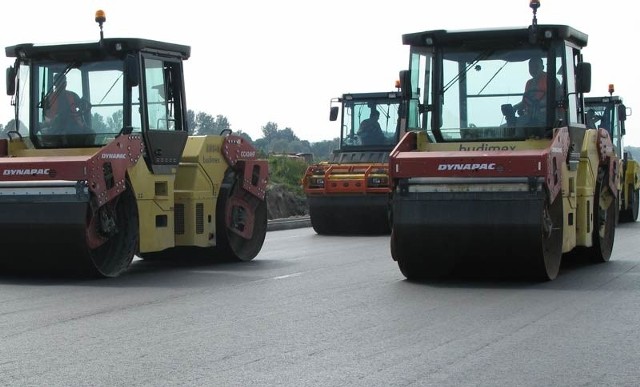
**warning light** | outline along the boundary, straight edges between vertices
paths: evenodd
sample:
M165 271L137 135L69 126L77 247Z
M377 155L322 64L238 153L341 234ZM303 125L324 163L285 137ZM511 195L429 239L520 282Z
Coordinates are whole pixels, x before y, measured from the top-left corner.
M95 14L95 21L100 24L106 22L106 16L104 11L102 10L97 10Z

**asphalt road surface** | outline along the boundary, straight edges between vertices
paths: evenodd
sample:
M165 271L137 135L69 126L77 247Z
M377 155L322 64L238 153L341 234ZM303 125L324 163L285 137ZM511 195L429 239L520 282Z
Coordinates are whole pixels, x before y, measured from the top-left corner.
M540 283L506 278L464 277L420 283L406 281L389 255L389 237L322 237L309 228L269 232L262 253L253 261L245 263L161 262L135 261L130 271L120 278L101 280L73 280L24 275L0 275L0 385L9 386L408 386L637 386L640 380L640 223L619 225L613 257L607 264L590 265L567 261L555 281Z

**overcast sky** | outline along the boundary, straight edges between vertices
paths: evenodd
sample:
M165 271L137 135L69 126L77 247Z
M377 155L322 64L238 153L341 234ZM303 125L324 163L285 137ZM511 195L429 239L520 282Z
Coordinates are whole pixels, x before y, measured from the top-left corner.
M4 47L20 43L53 43L97 40L100 33L93 16L98 8L106 12L105 37L135 37L166 41L192 46L192 55L185 65L187 104L189 109L227 117L233 130L243 130L255 139L262 136L261 128L268 122L275 122L281 130L289 126L300 138L314 142L339 137L339 127L328 120L330 99L347 92L370 92L392 90L399 71L408 66L408 48L402 45L401 34L434 29L459 29L528 26L531 22L532 14L528 0L401 0L397 1L361 0L251 0L206 1L200 0L160 1L128 0L31 0L20 2L4 2L0 14L0 45ZM592 63L592 96L607 94L608 83L615 83L616 91L630 108L637 107L637 115L629 117L626 145L640 146L640 108L638 64L634 62L636 37L640 34L637 15L628 0L542 0L537 19L540 24L567 24L589 35L588 45L583 52L585 60ZM13 117L9 97L5 96L0 108L0 122L5 123ZM4 68L13 62L4 56Z

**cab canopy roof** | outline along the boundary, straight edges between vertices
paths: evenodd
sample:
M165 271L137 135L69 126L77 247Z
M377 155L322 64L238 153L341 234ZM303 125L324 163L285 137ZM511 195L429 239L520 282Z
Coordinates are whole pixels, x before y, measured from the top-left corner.
M347 100L356 100L379 99L390 99L401 98L401 92L391 91L387 92L376 92L354 93L346 93L342 95L342 99Z
M530 29L531 27L509 28L462 30L451 31L449 30L433 30L407 34L402 35L403 44L415 46L442 46L463 47L467 46L471 48L477 45L485 46L491 42L498 42L502 45L511 43L518 44L529 41ZM567 41L581 48L587 46L588 35L566 25L536 25L537 34L538 40L562 40Z
M27 58L39 60L70 61L74 60L78 61L99 59L105 57L123 57L128 54L140 51L153 52L163 55L178 57L182 59L188 59L190 55L190 46L138 38L106 38L96 42L53 44L42 45L31 43L27 43L6 47L5 50L7 57L14 57Z
M601 103L601 104L613 102L614 104L618 104L622 102L622 98L619 96L602 96L598 97L585 97L585 103L597 104Z

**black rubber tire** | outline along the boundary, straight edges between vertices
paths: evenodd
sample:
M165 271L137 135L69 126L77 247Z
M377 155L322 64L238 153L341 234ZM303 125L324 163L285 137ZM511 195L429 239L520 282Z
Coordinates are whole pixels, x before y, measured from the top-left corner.
M608 262L612 253L615 235L615 229L617 221L618 209L617 198L611 199L608 208L601 208L601 204L603 195L612 195L608 186L609 175L605 168L600 168L597 179L595 190L593 209L594 222L592 238L593 238L593 245L587 249L587 256L590 261L597 263Z
M116 226L115 233L102 245L92 250L89 250L90 274L100 277L116 277L128 269L138 248L139 238L139 229L137 204L133 191L129 187L114 200L115 204L112 214Z
M424 252L416 251L410 247L410 241L402 241L397 232L392 227L390 246L392 258L396 261L401 272L408 280L415 281L430 279L438 279L451 275L456 265L456 260L452 259L440 259L440 257L428 257L428 252Z
M534 263L534 278L538 280L552 280L556 278L559 272L562 260L563 234L563 198L559 194L555 199L553 203L549 205L547 197L545 200L541 216L541 248L540 255Z
M309 206L309 211L312 228L318 235L390 235L390 225L388 211L383 214L379 209L371 210L359 207L346 210L342 208L328 209L324 207Z
M319 235L333 235L337 232L331 228L330 223L331 223L328 218L322 211L318 210L311 206L309 210L311 225L315 232Z
M234 173L228 173L222 184L216 206L216 225L217 235L216 246L213 250L215 255L222 258L237 261L249 261L256 257L262 248L266 236L267 228L267 204L265 200L261 200L255 197L250 198L256 205L254 217L255 222L253 226L253 235L251 239L247 239L243 238L226 227L225 220L228 200L240 187L241 182Z
M634 189L633 185L629 185L628 188L629 195L629 199L627 204L627 208L620 211L620 222L635 222L638 217L640 198L640 190Z

